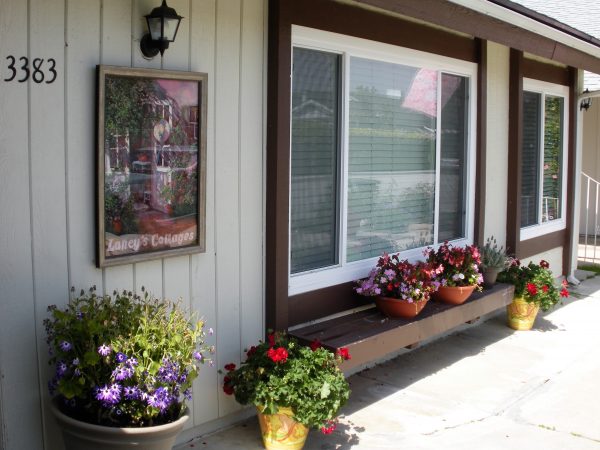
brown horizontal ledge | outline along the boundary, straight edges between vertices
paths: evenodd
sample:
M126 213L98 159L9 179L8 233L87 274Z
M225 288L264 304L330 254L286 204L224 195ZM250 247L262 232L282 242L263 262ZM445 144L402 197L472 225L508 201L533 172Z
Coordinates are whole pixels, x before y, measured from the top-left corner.
M474 293L463 305L449 305L431 300L415 319L390 319L374 308L310 325L289 332L301 341L307 343L317 340L325 347L334 350L344 347L348 348L352 358L344 362L341 368L345 372L367 363L375 361L391 353L406 347L412 346L428 338L436 336L505 306L512 301L514 290L513 285L497 284L493 288Z

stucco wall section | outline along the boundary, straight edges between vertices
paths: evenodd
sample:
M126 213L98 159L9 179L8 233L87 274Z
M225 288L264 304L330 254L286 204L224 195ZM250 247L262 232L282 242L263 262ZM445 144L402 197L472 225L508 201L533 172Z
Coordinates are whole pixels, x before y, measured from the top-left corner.
M509 48L489 41L488 46L487 72L488 76L487 95L487 131L486 154L486 174L485 229L485 237L494 236L500 244L504 245L506 240L507 183L510 179L508 172L508 160L509 88Z

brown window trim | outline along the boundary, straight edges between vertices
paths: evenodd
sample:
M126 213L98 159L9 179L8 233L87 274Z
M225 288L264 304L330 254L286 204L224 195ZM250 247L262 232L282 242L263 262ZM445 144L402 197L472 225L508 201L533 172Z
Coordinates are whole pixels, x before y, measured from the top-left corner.
M566 275L569 271L571 263L571 253L570 248L572 236L572 222L574 203L574 193L573 184L575 177L574 165L575 161L576 117L575 110L577 102L575 89L577 78L577 70L573 68L564 68L534 60L524 58L522 51L511 49L510 57L509 120L509 138L508 167L509 179L507 189L507 248L519 258L526 258L563 246L563 274ZM524 241L520 239L521 207L521 189L522 117L523 78L531 78L552 83L569 86L569 104L565 106L569 109L568 153L567 158L568 163L566 204L566 229L550 233L530 239Z
M353 297L350 283L288 297L289 253L289 147L291 48L291 29L294 24L382 42L477 63L482 55L481 45L479 41L413 22L336 2L313 0L270 0L269 5L269 26L267 116L267 154L266 277L265 284L267 328L283 330L293 325L322 317L361 305L361 300ZM480 194L485 191L484 183L476 183L476 212L479 216L482 206ZM484 141L478 140L478 160L483 160L482 151ZM486 99L479 83L479 109ZM478 118L478 137L485 122ZM483 220L476 223L476 230L483 230ZM481 176L483 166L478 163L477 172ZM476 231L476 236L480 237L481 231Z

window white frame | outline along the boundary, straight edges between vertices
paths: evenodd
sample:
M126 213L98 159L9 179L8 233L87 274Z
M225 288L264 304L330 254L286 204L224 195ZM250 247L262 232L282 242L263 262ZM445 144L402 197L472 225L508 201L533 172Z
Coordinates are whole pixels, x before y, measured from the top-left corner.
M477 100L477 64L451 58L364 39L293 25L292 30L292 52L294 47L298 47L335 53L342 55L341 72L342 70L340 142L341 147L340 162L342 169L340 173L340 224L338 229L339 237L339 263L333 266L311 270L292 275L288 274L288 295L293 295L355 280L366 276L375 265L378 257L347 263L346 257L347 207L347 180L349 137L348 129L349 113L349 67L351 58L356 57L434 70L443 73L467 77L469 81L467 121L469 130L467 138L466 177L467 192L465 198L466 205L465 237L451 242L455 245L465 245L473 243L475 200L476 108ZM434 243L438 238L439 212L440 157L441 152L440 133L436 133L436 170L434 232ZM413 261L422 259L422 247L401 252L401 257ZM438 129L441 112L441 76L438 76ZM291 178L290 180L290 205L291 203ZM289 221L291 227L291 207ZM291 174L291 157L289 170ZM288 233L291 239L291 228Z
M520 240L523 241L561 230L566 228L566 207L567 185L568 161L568 138L569 116L570 112L569 107L569 88L565 86L533 79L523 78L523 91L541 94L540 128L539 145L538 151L540 156L538 171L539 177L538 198L539 202L538 211L538 223L520 228ZM561 178L560 218L541 223L542 217L541 208L543 208L543 181L544 151L545 107L545 102L546 96L560 97L563 98L563 142L561 168Z

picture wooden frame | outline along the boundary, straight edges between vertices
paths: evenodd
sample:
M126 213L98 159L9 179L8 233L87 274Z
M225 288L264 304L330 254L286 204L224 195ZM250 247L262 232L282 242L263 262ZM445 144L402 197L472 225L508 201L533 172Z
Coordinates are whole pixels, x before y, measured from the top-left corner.
M98 65L97 70L97 140L96 177L97 267L104 267L205 251L206 227L206 150L207 74L201 73L132 68Z

